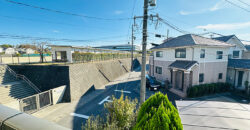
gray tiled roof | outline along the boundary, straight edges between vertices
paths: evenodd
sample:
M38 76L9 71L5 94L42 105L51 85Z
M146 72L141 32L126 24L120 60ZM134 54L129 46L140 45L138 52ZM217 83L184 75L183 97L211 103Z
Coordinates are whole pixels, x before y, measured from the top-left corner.
M213 38L213 39L221 41L226 42L230 39L236 35L228 35L230 36L225 36Z
M228 62L228 67L237 68L250 69L250 59L229 59Z
M175 68L184 69L186 70L193 66L193 65L197 63L197 61L193 61L181 60L177 60L168 66L171 68Z
M191 46L198 45L215 46L231 46L230 44L216 40L208 38L203 37L196 35L191 34L187 34L185 35L179 36L170 40L167 41L161 44L160 45L153 48L151 49L154 49L169 48L176 47Z

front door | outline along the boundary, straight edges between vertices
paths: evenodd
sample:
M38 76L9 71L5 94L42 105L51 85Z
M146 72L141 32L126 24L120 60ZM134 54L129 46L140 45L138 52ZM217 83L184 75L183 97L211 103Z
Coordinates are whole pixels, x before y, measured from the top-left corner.
M238 77L238 85L236 86L240 86L238 87L242 86L242 82L244 71L239 71L238 74L239 74Z

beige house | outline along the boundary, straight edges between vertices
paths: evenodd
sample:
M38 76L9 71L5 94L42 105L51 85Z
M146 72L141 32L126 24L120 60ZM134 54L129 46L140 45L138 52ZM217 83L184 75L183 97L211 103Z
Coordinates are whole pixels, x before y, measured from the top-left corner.
M245 88L245 83L246 81L250 82L250 54L249 49L250 51L250 46L244 46L244 44L234 35L229 35L231 36L227 36L219 37L215 38L215 39L223 41L233 45L235 45L235 46L230 48L229 55L228 65L227 72L227 82L232 84L236 89L239 89L244 90Z
M234 46L224 42L190 34L177 37L165 42L158 46L152 48L153 54L150 58L150 66L149 75L154 76L158 80L164 82L169 81L172 87L170 90L180 96L185 97L186 95L187 88L196 85L207 83L226 82L226 77L228 58L228 54L230 47Z

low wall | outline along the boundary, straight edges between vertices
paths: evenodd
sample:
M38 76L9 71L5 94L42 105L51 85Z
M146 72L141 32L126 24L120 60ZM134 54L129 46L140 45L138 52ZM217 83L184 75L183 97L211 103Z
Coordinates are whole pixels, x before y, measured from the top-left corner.
M40 57L0 57L0 62L4 64L14 64L29 63L39 63L40 61ZM52 62L52 57L50 56L45 56L44 58L44 62Z
M22 113L18 111L7 107L0 104L0 122L1 130L70 130L67 128L63 127L56 124L43 119L37 118L31 115L24 113Z

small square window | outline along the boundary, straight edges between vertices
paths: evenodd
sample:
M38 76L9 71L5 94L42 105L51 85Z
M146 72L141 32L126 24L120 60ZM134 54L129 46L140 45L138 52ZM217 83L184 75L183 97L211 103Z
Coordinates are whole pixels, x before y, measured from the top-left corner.
M218 78L218 79L222 79L223 75L223 73L219 73Z
M156 66L155 71L157 74L162 74L162 67L160 67Z
M204 74L202 73L200 74L199 75L199 80L200 84L202 82L204 82Z
M156 53L156 57L163 57L163 52L161 51L157 51Z
M233 58L239 58L240 51L233 51Z
M217 54L216 59L222 59L223 57L223 51L217 51Z
M186 49L185 48L183 49L175 49L175 58L186 58Z

